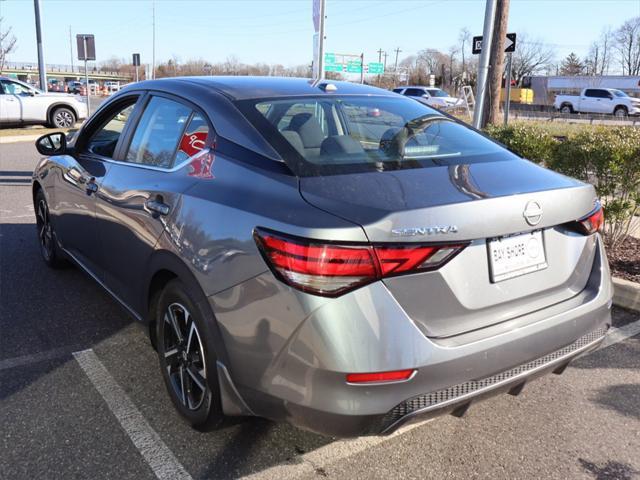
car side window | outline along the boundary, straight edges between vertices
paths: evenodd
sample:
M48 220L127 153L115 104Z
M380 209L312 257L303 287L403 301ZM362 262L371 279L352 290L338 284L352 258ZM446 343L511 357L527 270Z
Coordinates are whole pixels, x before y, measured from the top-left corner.
M132 163L167 168L172 167L178 147L192 112L190 108L180 103L163 97L156 96L151 98L138 124L126 156L126 161Z
M3 89L7 94L14 95L29 95L30 93L29 89L18 83L4 80L0 83L2 83Z
M424 91L420 89L412 88L410 88L405 91L405 95L410 96L421 96L425 94L425 91Z
M178 164L198 153L205 147L209 132L209 127L205 118L200 114L195 112L192 117L183 133L179 143L174 164Z
M95 131L91 136L87 143L86 148L87 151L104 157L112 158L119 139L134 108L138 97L136 97L122 105L106 119L102 127Z
M598 96L595 90L589 89L588 88L585 92L585 97L595 98L599 97Z

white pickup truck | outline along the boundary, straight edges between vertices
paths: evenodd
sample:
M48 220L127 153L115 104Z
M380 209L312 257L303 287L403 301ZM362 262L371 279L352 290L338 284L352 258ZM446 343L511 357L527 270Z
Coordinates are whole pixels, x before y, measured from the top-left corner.
M579 96L573 95L557 95L554 102L554 108L563 113L589 113L612 114L618 117L625 117L628 115L640 115L640 99L630 97L622 91L616 89L604 88L585 88Z

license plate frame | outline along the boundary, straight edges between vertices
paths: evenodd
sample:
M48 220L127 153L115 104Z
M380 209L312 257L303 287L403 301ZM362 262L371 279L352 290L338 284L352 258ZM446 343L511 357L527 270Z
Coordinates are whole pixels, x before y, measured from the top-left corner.
M543 230L535 231L487 239L487 249L490 277L491 283L497 283L548 268Z

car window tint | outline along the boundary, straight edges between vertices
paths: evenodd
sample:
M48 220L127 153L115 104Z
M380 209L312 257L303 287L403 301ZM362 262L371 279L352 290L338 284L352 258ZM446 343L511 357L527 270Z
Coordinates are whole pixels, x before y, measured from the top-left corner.
M420 89L412 88L410 88L405 91L405 95L412 96L421 96L425 94L425 91Z
M9 81L2 81L2 83L4 90L7 94L16 95L28 95L30 91L27 87L17 83Z
M277 127L280 131L288 129L293 129L292 123L291 123L294 117L301 118L304 116L313 116L319 123L325 135L328 129L327 120L324 111L319 103L314 101L310 101L308 102L301 102L292 104L287 108L277 124Z
M117 144L120 137L130 116L133 111L137 98L132 98L130 101L123 105L114 113L106 119L104 125L93 134L87 143L86 149L90 152L105 157L112 158Z
M170 168L173 163L177 147L192 111L189 107L177 102L161 97L153 97L147 106L136 129L126 157L127 162L154 166L166 168Z
M176 154L175 164L178 164L201 151L205 146L209 132L209 128L207 122L200 113L194 113L187 127L184 131L180 140Z
M585 96L587 97L591 97L593 98L597 97L597 91L589 89L588 88L585 92Z

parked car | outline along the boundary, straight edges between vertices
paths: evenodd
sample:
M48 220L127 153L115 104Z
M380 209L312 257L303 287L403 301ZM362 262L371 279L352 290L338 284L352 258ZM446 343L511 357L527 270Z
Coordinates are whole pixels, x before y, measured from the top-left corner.
M15 124L41 124L59 128L67 128L72 126L78 121L87 118L87 105L78 97L65 93L43 92L23 82L5 77L0 77L0 125Z
M471 403L502 390L516 395L529 380L550 370L559 373L577 356L598 346L610 325L612 286L600 229L604 216L593 187L524 160L458 121L416 101L377 88L345 82L310 82L304 78L194 77L144 81L130 85L106 100L68 144L63 134L45 135L35 144L44 157L34 169L32 188L42 260L53 268L70 259L104 287L134 318L147 325L168 393L180 415L197 428L212 428L226 415L253 415L288 421L308 430L339 436L390 433L406 422L448 412L461 416Z
M71 81L67 82L67 92L73 94L81 94L83 91L83 83L79 81Z
M104 85L107 89L109 93L113 93L119 91L121 87L119 82L115 81L108 81L104 82Z
M411 86L401 87L393 89L393 92L413 98L427 105L441 109L446 109L460 107L464 105L464 101L460 99L451 96L443 90L431 87Z
M584 88L580 95L557 95L554 102L554 108L563 113L589 113L612 114L618 117L625 117L629 115L636 115L640 114L640 99L630 97L624 92L620 90L608 88Z
M64 81L61 80L56 78L49 78L47 81L47 90L51 92L64 92Z

